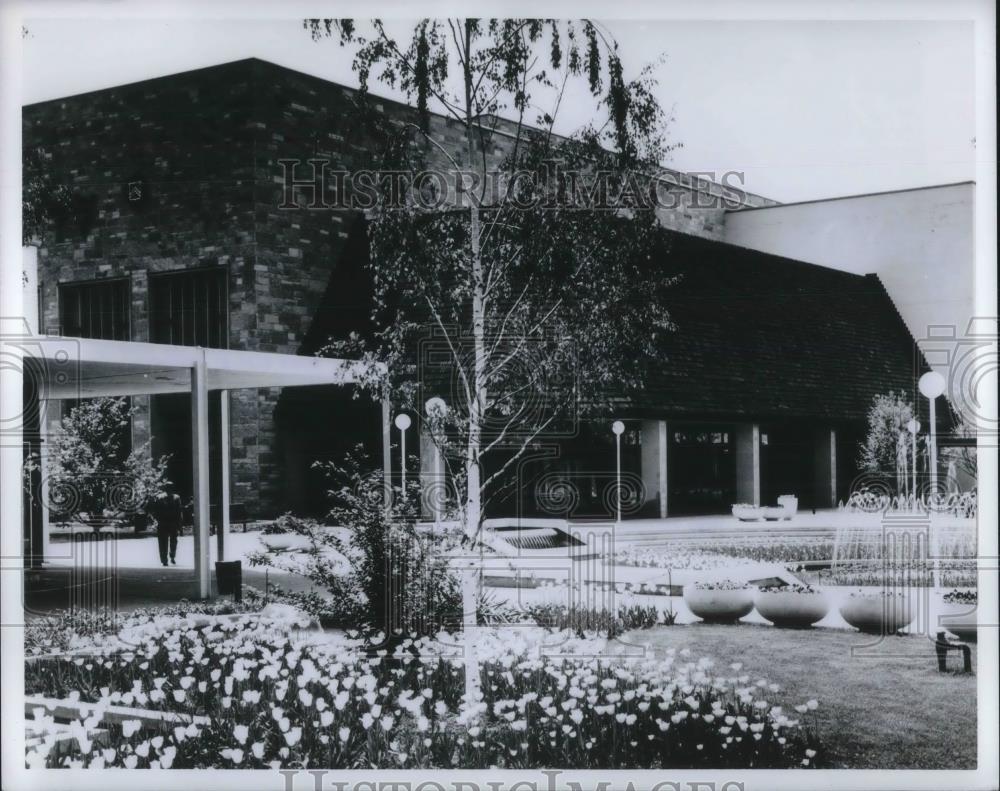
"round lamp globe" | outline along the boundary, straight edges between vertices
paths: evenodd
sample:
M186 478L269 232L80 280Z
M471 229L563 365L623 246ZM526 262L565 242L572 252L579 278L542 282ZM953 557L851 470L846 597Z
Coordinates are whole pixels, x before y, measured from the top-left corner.
M931 371L924 374L920 379L918 383L918 387L922 395L929 399L935 399L944 393L946 383L944 378L939 372Z

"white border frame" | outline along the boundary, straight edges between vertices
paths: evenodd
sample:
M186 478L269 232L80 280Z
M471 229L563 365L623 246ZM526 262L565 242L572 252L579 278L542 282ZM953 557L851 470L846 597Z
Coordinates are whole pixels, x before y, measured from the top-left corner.
M794 0L743 2L739 0L658 2L647 0L609 6L590 0L543 2L534 0L480 3L479 15L698 20L965 20L973 22L977 84L976 127L978 159L976 169L976 311L979 316L996 316L996 176L995 7L989 0L871 0L866 3ZM648 788L663 783L716 782L717 788L800 789L806 785L831 789L872 788L938 789L949 788L996 788L998 767L998 677L997 630L979 641L979 768L975 771L872 771L862 770L693 772L689 771L560 772L557 776L540 771L410 771L330 772L323 788L334 788L333 782L369 789L395 782L438 782L450 789L463 780L485 789L487 781L511 788L514 784L535 783L538 789L562 788L571 781L586 789L604 782L615 788ZM20 260L20 188L21 20L25 17L98 17L112 21L126 17L191 18L287 18L351 13L349 8L334 9L327 3L182 0L159 3L102 3L91 0L41 2L0 4L0 147L0 279L0 317L21 316ZM285 777L275 772L231 771L111 771L24 770L22 635L17 628L2 628L3 788L11 789L72 787L76 789L141 788L287 788ZM20 554L20 498L3 497L0 540L5 572L2 576L3 623L19 623L20 578L8 560ZM980 524L997 524L997 447L980 447ZM384 0L369 0L357 16L415 17L418 10ZM980 611L997 624L997 573L981 574ZM0 473L5 492L18 487L19 458L4 448ZM467 2L424 2L418 14L432 16L469 13ZM980 531L980 553L997 567L997 533L987 528ZM0 397L9 404L20 403L20 384L7 371L0 382ZM997 413L996 371L980 393L984 409ZM312 789L311 777L298 777L293 788Z

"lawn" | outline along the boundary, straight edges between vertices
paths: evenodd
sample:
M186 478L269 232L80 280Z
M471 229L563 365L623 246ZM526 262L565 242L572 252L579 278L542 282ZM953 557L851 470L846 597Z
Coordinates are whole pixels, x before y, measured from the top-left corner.
M976 675L938 672L933 646L927 636L887 637L864 656L852 655L852 649L872 639L858 633L839 630L782 630L767 626L690 624L628 633L623 640L651 644L658 653L665 648L690 649L693 656L711 655L720 663L743 662L742 672L777 683L782 688L768 698L794 714L793 707L809 699L819 700L819 709L806 715L828 752L827 759L834 768L897 769L974 769L977 761ZM961 664L958 655L950 654L949 668ZM978 670L976 646L972 644L974 670Z

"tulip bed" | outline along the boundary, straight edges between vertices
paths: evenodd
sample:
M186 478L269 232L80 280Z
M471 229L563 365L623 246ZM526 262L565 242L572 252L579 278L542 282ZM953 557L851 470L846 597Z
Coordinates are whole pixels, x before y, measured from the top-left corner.
M833 555L833 539L819 537L769 538L754 537L746 539L735 538L668 541L665 545L654 548L629 548L616 553L615 562L623 565L660 568L706 570L731 566L733 559L767 563L795 563L831 559Z
M208 724L174 724L153 728L136 719L109 726L103 742L90 739L100 714L69 724L76 741L57 743L52 736L26 754L30 766L158 768L250 768L571 767L584 768L732 767L813 767L824 760L815 736L801 718L790 717L764 699L770 687L752 683L733 666L719 672L709 658L693 661L668 649L642 661L595 655L595 642L564 636L559 658L543 656L524 629L484 630L477 643L482 683L482 699L465 700L461 653L447 647L448 637L399 640L392 651L378 650L356 638L299 643L275 624L252 614L223 619L175 619L174 626L133 630L131 647L109 644L85 656L39 657L25 665L27 695L208 716ZM54 724L44 710L38 710L32 723L36 732Z

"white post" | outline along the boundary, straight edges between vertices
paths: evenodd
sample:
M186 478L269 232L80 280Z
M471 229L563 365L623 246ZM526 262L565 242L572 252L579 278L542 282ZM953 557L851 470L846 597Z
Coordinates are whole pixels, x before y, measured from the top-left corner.
M667 422L661 419L658 423L658 433L659 437L658 450L658 466L659 476L658 485L660 492L660 517L665 519L668 515L668 439Z
M461 576L463 611L463 645L465 656L465 691L471 702L477 702L481 697L481 683L478 658L475 646L475 639L477 624L478 579L479 567L475 558L466 558L462 560Z
M42 539L41 548L41 556L37 565L43 565L50 558L51 550L51 529L49 505L48 454L49 431L47 421L48 401L39 401L39 457L38 462L40 469L40 490Z
M940 374L932 370L922 375L918 383L919 392L929 400L929 418L930 422L929 433L928 461L930 484L930 495L932 499L936 496L937 476L936 429L936 398L944 393L946 386L946 379Z
M621 439L620 435L616 435L616 523L621 523L621 446L620 448Z
M929 456L928 461L930 477L930 492L931 502L934 503L937 497L937 462L936 439L936 397L930 397L929 402ZM931 550L933 554L933 584L935 591L940 591L940 548L938 532L941 525L934 526L934 508L929 506L927 514L931 541Z
M911 459L912 475L912 491L914 506L915 508L917 503L918 493L917 468L917 431L913 431L911 435L912 441L912 455Z
M621 520L621 502L622 498L621 477L621 436L624 432L625 428L623 421L617 420L612 425L612 430L616 438L616 525L620 524Z
M209 511L209 452L207 371L204 350L200 350L199 358L191 370L192 457L193 481L193 508L194 526L193 530L195 566L199 587L199 596L203 599L211 598L209 531L210 516Z
M230 440L230 402L228 390L221 390L220 395L220 442L221 462L220 521L217 534L217 560L225 561L225 546L230 530L230 482L231 478L230 459L231 455Z
M936 397L929 398L929 418L930 422L929 433L929 461L930 485L931 497L936 496L937 490L937 462L936 439Z

